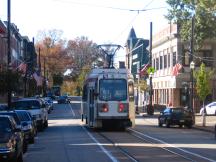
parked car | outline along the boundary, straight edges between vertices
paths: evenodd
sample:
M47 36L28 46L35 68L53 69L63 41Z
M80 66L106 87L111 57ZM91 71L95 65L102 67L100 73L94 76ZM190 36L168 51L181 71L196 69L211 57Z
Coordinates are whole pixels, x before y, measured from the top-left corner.
M65 96L59 96L58 101L57 99L58 104L65 104L70 103L69 98L68 100L68 96L64 95Z
M205 111L206 116L207 115L216 115L216 102L212 102L210 103L205 106L205 110L204 112L204 108L203 106L200 110L200 115L203 115Z
M13 111L2 111L1 110L0 115L7 115L13 117L16 123L16 126L17 128L22 130L21 132L24 139L23 142L23 152L24 154L27 150L28 146L28 138L26 132L25 133L24 128L21 123L21 120L17 113Z
M53 102L51 98L50 97L47 97L43 98L43 100L46 105L48 112L49 113L51 113L51 110L53 110Z
M191 128L194 122L193 121L193 113L188 110L182 107L178 107L174 108L167 108L163 111L160 114L158 118L158 126L162 127L164 123L167 126L165 127L170 127L170 125L179 125L179 127L186 126L189 128Z
M34 139L37 133L37 129L34 123L33 117L32 119L28 111L26 110L15 110L15 111L18 115L21 121L21 124L25 133L26 139L28 139L29 144L30 143L34 143Z
M0 140L0 161L10 161L23 162L23 137L21 134L21 129L20 129L16 127L16 123L13 117L5 115L0 115L0 133L1 131Z
M41 130L41 132L44 128L48 127L48 113L46 107L46 106L42 101L42 100L35 98L25 98L12 102L12 108L16 110L28 110L36 121L38 130Z
M36 131L36 136L38 131L37 126L37 122L35 118L33 117L29 111L27 111L28 114L32 120Z
M45 97L45 99L50 105L52 111L54 107L53 104L53 99L50 97Z
M0 111L4 110L8 110L8 108L7 104L0 104Z

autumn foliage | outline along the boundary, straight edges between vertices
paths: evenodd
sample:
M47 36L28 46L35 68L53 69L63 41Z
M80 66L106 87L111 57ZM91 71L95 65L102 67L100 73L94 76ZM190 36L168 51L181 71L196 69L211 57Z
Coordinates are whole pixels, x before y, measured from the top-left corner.
M45 71L46 77L48 77L50 88L53 84L53 77L57 74L62 74L64 80L62 85L62 89L66 92L71 91L68 93L74 93L78 89L79 93L82 89L82 85L81 84L85 74L91 68L93 63L103 64L97 60L105 58L101 53L101 51L97 48L97 44L92 41L89 41L87 37L82 37L71 40L66 41L61 38L62 34L62 31L56 30L52 30L50 31L43 31L39 33L40 40L36 44L36 48L38 55L40 52L40 59L39 63L41 68L41 73ZM67 70L71 70L69 74L65 75L64 74ZM73 91L72 88L70 88L73 87Z

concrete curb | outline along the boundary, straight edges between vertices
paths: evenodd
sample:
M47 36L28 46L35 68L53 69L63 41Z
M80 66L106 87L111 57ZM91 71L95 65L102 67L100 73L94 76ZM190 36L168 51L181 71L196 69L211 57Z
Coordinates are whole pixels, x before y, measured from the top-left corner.
M194 129L203 131L213 133L214 134L215 133L214 129L206 128L207 127L196 126L196 125L192 127Z

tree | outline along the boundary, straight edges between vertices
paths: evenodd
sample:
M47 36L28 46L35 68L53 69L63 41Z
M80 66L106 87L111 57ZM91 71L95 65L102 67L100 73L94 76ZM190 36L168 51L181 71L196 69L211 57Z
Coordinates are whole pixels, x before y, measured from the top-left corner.
M11 91L16 92L18 91L20 86L19 87L20 83L21 73L17 72L19 71L14 71L2 70L4 71L0 71L0 94L4 94L8 92L8 81L10 78L10 87Z
M62 83L64 80L69 81L69 80L76 85L76 89L80 89L79 92L81 92L82 88L82 81L85 71L90 69L94 65L95 66L99 66L103 65L103 61L105 56L103 56L101 51L97 48L97 44L93 43L93 41L88 40L88 38L83 36L77 38L73 40L68 41L61 39L62 31L54 29L49 31L41 31L38 37L40 40L36 44L36 48L39 54L39 49L40 47L41 65L45 59L45 67L51 76L49 79L51 83L53 78L53 85L58 84L64 86L65 90L70 89L67 84ZM65 75L63 74L68 70L72 73ZM41 71L44 71L43 66L41 67ZM59 79L63 79L63 80L59 82Z
M204 112L203 115L203 126L205 126L205 107L204 103L205 105L205 100L208 94L209 95L211 93L211 89L209 81L210 81L210 76L211 76L213 72L211 71L207 71L205 67L205 65L203 62L200 66L200 70L196 72L195 71L196 87L197 94L203 103Z
M53 74L53 85L57 85L61 86L63 83L63 75L60 73L56 74Z
M194 0L167 0L167 2L170 7L170 9L168 9L168 13L165 17L171 22L177 23L179 27L180 31L180 35L181 37L184 41L188 41L190 37L191 33L191 20L194 15L195 19L195 27L194 32L195 48L198 49L202 47L203 43L204 40L214 38L216 34L216 5L215 0L207 0L209 1L203 0L196 1Z
M78 75L77 84L76 90L77 90L76 94L79 96L80 95L82 95L82 93L84 82L86 76L89 72L91 68L87 66L85 66L81 71L79 77Z
M74 40L69 40L67 44L66 50L68 55L73 58L73 61L71 69L72 73L70 74L73 75L76 79L81 72L84 66L85 67L91 67L93 63L96 63L99 67L103 61L99 61L102 60L104 60L104 57L101 52L97 47L97 44L96 44L89 40L88 39L87 37L78 37Z
M61 39L62 33L62 31L54 29L53 30L45 31L41 31L39 34L38 38L40 38L36 44L36 48L38 51L39 54L39 49L40 47L41 62L42 64L45 59L45 65L46 70L48 70L51 77L50 79L52 79L55 74L59 74L59 73L63 74L71 65L73 62L73 58L67 54L65 46L66 42L66 40ZM42 69L40 70L44 71L43 66L41 66Z

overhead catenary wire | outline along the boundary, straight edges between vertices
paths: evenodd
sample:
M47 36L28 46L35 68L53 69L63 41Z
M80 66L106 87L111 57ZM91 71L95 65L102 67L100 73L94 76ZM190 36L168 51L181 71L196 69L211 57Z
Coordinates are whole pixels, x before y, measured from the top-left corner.
M128 11L134 11L138 13L144 11L157 9L166 8L168 7L162 7L150 8L146 8L155 0L151 0L151 2L146 5L143 9L136 9L128 8L124 8L109 6L100 5L91 3L83 3L75 1L65 0L51 0L53 1L65 3L76 4L74 5L88 6L100 8L113 9L113 10Z
M123 34L130 26L132 26L133 23L136 19L140 12L142 12L152 10L167 8L166 6L157 7L151 8L146 8L149 7L151 3L152 4L154 0L152 0L141 9L128 8L124 8L111 6L107 6L91 3L84 3L76 1L66 0L52 0L52 1L64 3L75 4L73 5L87 6L92 7L103 8L115 10L131 12L137 12L136 14L131 20L126 27L124 27L122 31L117 35L115 39L112 39L115 41L110 41L115 43Z
M212 59L215 57L207 57L197 56L194 54L193 53L193 57L200 60L212 62L216 61L215 59ZM189 59L189 56L180 56L179 55L180 59L187 58L188 57Z
M123 33L130 27L128 26L132 26L132 25L140 13L141 12L145 11L159 9L166 8L168 7L162 6L163 7L147 8L155 1L153 0L149 0L151 1L147 3L142 9L128 8L124 8L112 6L107 6L98 4L82 2L74 0L51 0L53 1L63 3L68 3L76 5L85 6L101 8L103 8L115 10L130 12L135 12L136 14L132 19L128 25L124 28L123 29L120 33L116 38L116 39L113 40L115 41L111 41L115 43L117 39L118 40L121 36L122 38ZM115 58L119 58L117 57L115 56ZM121 56L124 57L126 56Z
M124 27L122 31L120 33L114 40L115 41L119 39L119 37L121 37L126 30L130 27L131 27L133 23L136 19L139 14L140 11L145 11L143 10L147 11L147 7L155 0L151 0L147 5L145 5L143 9L139 10L130 9L129 11L137 11L136 15L135 15L129 23L129 24L125 26L127 27Z

